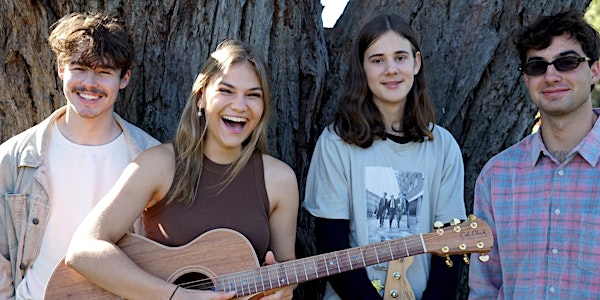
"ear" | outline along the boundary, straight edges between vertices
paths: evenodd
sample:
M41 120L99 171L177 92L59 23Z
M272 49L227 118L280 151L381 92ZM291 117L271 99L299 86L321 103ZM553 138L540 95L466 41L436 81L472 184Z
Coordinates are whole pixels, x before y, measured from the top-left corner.
M591 73L591 83L594 84L600 79L600 61L596 60L598 61L593 62L591 66L590 65Z
M119 89L123 89L127 86L130 79L131 74L131 70L127 70L126 72L120 80L120 82Z
M61 80L64 80L64 72L65 66L63 64L59 63L57 63L57 65L58 75Z
M196 104L199 111L203 109L205 104L204 98L203 89L200 89L197 94L197 99L198 99Z
M413 74L416 75L419 73L421 66L422 60L421 56L421 52L419 51L418 50L415 54L415 61Z

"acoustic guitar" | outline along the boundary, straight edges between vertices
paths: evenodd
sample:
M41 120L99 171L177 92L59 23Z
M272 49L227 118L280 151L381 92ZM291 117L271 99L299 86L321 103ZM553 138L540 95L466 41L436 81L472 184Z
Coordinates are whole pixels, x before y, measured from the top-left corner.
M348 271L419 254L428 253L442 256L472 253L488 253L493 243L492 231L487 223L471 215L467 221L436 229L426 234L417 234L401 238L265 266L261 266L250 242L238 232L228 229L216 229L205 233L186 245L175 247L168 247L139 235L127 233L117 244L136 264L149 273L185 288L220 291L235 291L237 299L251 299L258 298L274 289L326 277ZM78 273L64 264L64 259L58 265L51 276L45 292L45 299L84 299L88 300L103 299L122 299L91 283Z

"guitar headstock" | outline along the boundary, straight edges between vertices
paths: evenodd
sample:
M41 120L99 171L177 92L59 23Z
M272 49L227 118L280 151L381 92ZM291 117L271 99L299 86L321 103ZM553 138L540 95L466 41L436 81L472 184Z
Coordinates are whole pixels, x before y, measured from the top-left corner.
M427 234L423 235L425 245L428 253L444 256L459 254L476 253L488 253L493 245L493 236L491 228L484 220L476 218L474 215L470 215L465 222L459 222L459 220L454 220L450 226L439 228Z

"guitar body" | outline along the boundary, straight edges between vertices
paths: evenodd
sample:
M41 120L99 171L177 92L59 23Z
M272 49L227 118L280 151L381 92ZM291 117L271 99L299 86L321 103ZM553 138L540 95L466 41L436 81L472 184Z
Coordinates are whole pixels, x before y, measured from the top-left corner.
M131 234L126 234L117 244L139 267L156 276L170 282L174 282L183 275L191 273L200 273L213 280L220 275L231 273L241 270L260 268L259 262L251 244L244 236L235 231L227 229L216 229L205 233L186 245L178 247L168 247L139 235ZM51 300L58 299L96 300L123 299L91 283L78 273L64 264L64 259L55 269L48 283L45 293L45 299Z

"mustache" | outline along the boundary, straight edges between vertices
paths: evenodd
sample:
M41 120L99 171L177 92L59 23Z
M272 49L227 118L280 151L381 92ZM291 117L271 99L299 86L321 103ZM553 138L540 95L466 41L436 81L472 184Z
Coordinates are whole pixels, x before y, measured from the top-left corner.
M74 87L72 90L73 93L86 92L96 94L98 94L102 96L106 96L106 94L103 90L97 89L90 89L83 87Z

